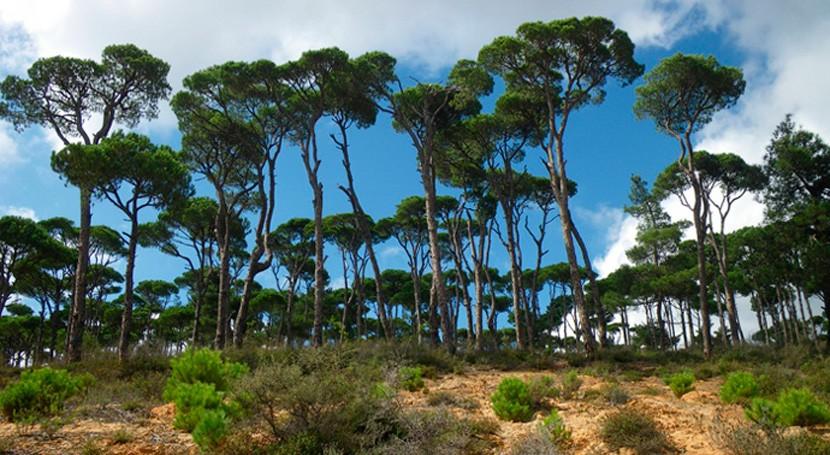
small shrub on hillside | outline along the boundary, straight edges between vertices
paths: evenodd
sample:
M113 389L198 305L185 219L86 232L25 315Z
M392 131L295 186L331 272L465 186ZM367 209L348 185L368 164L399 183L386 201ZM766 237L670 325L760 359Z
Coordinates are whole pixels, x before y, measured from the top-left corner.
M750 400L749 404L745 407L744 412L747 418L769 433L773 431L778 427L777 417L775 413L775 402L764 398L757 397Z
M541 430L556 446L561 447L567 445L571 439L571 433L566 427L563 419L558 413L556 409L552 409L549 415L541 422Z
M758 394L759 388L757 382L752 374L747 372L740 371L729 374L726 379L720 390L720 396L721 400L727 403L744 403Z
M228 431L230 420L223 409L212 409L204 412L198 423L192 432L194 442L202 449L210 449L216 447Z
M556 386L554 380L551 376L543 376L539 377L536 377L530 380L528 384L528 388L532 402L537 406L540 406L546 399L553 398L557 398L559 395L559 391Z
M227 427L232 416L239 414L239 407L237 403L226 400L225 396L231 382L247 372L247 367L241 364L223 361L219 352L206 349L201 349L187 352L178 358L171 360L172 371L164 390L164 400L176 402L176 415L173 426L193 433L194 441L204 450L214 448L227 431Z
M808 426L830 422L830 408L824 403L818 400L812 392L804 388L799 389L789 389L782 391L777 400L774 407L774 412L779 423L784 426Z
M630 396L627 391L617 384L609 384L602 388L601 393L604 398L609 404L616 405L622 405L630 401Z
M468 397L461 396L445 391L439 391L428 394L427 403L431 406L447 406L470 410L479 408L479 404L474 400Z
M535 431L531 432L516 440L510 448L509 455L557 455L561 452L557 446L540 428Z
M493 448L490 443L486 441L478 430L478 425L472 421L456 417L445 409L440 409L432 411L413 411L401 413L395 420L396 434L387 440L375 445L365 453L376 455L422 454L439 455L452 455L483 454L492 453Z
M579 377L577 372L571 369L564 377L562 381L561 388L561 393L562 397L568 399L572 398L582 385L582 381Z
M424 387L423 372L420 367L402 367L399 372L399 376L401 387L406 390L412 392L422 389Z
M695 380L694 374L690 371L685 371L673 374L666 378L665 382L670 388L676 397L680 398L681 397L694 389L693 384Z
M729 453L736 455L823 455L830 453L830 443L818 436L813 435L805 431L796 433L774 431L770 432L753 425L744 425L738 426L727 424L721 421L716 421L712 428L712 434L715 442Z
M533 404L527 384L521 380L516 378L505 378L499 385L496 391L491 397L491 401L494 412L501 420L518 421L528 421L532 418L533 412Z
M830 408L824 403L818 400L812 392L803 388L797 389L792 388L781 391L776 401L755 397L745 409L745 413L748 418L762 427L770 431L778 427L801 426L808 426L830 422Z
M632 449L637 455L649 455L667 453L673 453L674 449L666 437L660 430L652 419L631 409L623 409L604 418L601 422L600 436L608 448L615 451L624 448Z
M174 421L174 427L190 432L194 430L207 411L218 410L223 406L223 394L215 390L214 385L198 382L193 384L180 384L173 393L175 397L174 402L176 406L176 415Z
M133 434L126 429L122 428L117 430L111 435L111 439L114 444L125 444L131 442L134 438Z
M164 392L164 399L168 401L175 401L174 393L179 384L192 384L197 383L212 384L217 391L228 391L229 383L247 372L248 368L244 364L223 361L220 352L205 348L196 350L189 350L179 357L171 360L171 375L166 384Z
M761 374L757 378L759 389L758 396L769 397L776 397L782 390L793 387L797 387L801 385L801 381L797 373L793 370L774 365L764 366Z
M79 393L92 382L92 377L88 375L76 375L63 370L45 367L40 369L22 373L19 380L0 391L0 409L5 417L10 421L26 420L56 415L63 410L66 400Z
M339 347L313 350L298 350L291 357L274 361L263 361L255 371L235 384L233 396L250 414L253 423L267 429L275 439L280 441L308 436L319 442L319 448L329 447L349 453L372 445L393 431L397 411L391 388L383 384L384 374L379 367L361 363L355 359L354 354ZM281 413L274 413L273 409L280 409Z

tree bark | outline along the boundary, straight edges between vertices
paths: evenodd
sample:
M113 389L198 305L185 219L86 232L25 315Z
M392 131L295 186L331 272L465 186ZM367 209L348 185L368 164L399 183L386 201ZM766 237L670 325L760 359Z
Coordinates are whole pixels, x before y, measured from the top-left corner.
M134 295L134 273L137 250L138 236L138 220L137 215L132 217L130 233L126 268L125 272L124 305L122 315L121 328L119 340L119 359L122 363L127 361L129 357L129 343L132 321L132 315Z
M73 290L73 301L70 314L69 329L67 340L67 357L70 362L76 362L81 360L85 317L86 289L86 278L89 262L90 235L91 221L91 193L90 189L80 188L80 217L78 249L78 259Z

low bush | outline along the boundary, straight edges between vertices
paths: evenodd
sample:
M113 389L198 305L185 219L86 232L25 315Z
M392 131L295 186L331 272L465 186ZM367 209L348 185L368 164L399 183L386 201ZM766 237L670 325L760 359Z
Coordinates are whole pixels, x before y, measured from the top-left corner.
M250 413L251 423L271 434L274 441L316 441L317 447L337 449L346 453L353 453L361 448L372 446L393 432L398 413L392 389L384 383L384 372L377 366L359 362L352 351L338 347L311 350L298 350L289 358L281 358L273 361L263 360L255 371L239 380L234 387L233 398ZM319 451L298 453L320 453Z
M624 409L607 416L601 421L600 436L607 447L614 451L624 448L630 449L638 455L649 455L675 452L674 448L652 419L631 409Z
M419 367L402 367L399 372L399 378L401 387L406 390L412 392L422 389L424 387L423 370Z
M492 444L486 441L481 432L478 424L473 421L457 417L445 409L439 409L432 411L412 411L399 414L394 423L396 430L395 434L366 451L367 454L376 455L420 454L441 455L450 455L485 454L492 453Z
M531 432L516 440L510 448L508 455L558 455L560 452L557 446L540 428L535 431Z
M818 400L812 392L805 388L787 389L781 392L774 407L774 412L778 423L784 426L808 426L830 422L830 408L824 403Z
M442 391L438 391L429 394L427 398L427 403L431 406L447 406L470 410L479 408L479 404L474 400L468 397L459 396L450 392Z
M579 377L577 371L572 370L566 373L562 381L561 388L561 393L562 397L568 399L572 398L582 385L582 381Z
M604 398L609 404L616 405L622 405L630 401L630 396L628 392L618 384L609 384L602 388L601 393Z
M541 430L545 436L549 438L556 446L561 447L567 445L571 440L571 433L566 427L563 419L558 413L556 409L552 409L550 413L541 423Z
M694 389L693 384L695 380L694 374L690 371L685 371L677 373L671 375L665 379L665 383L670 387L675 396L679 398Z
M72 374L65 370L46 367L22 373L19 380L9 385L0 392L0 409L5 418L12 422L41 418L56 415L64 409L66 400L84 390L93 380L89 374Z
M244 364L223 361L220 352L205 348L204 349L190 350L178 357L171 360L171 374L166 384L163 397L167 401L172 401L176 398L172 395L180 384L192 384L197 383L212 384L217 391L227 391L230 384L233 380L248 372L248 368Z
M494 412L501 420L518 421L529 421L533 415L533 404L527 384L518 378L505 378L498 386L497 390L491 397L491 401Z
M720 390L720 396L721 400L727 403L745 403L752 398L758 395L759 387L754 375L748 372L738 371L729 374L726 379Z
M528 382L528 388L531 399L535 406L541 406L546 399L553 398L557 398L559 395L559 391L556 386L554 380L551 376L542 376L540 377L535 377Z
M752 421L766 429L773 429L777 427L802 426L808 426L830 422L830 408L824 403L818 400L812 392L804 388L792 388L783 390L775 401L762 398L753 398L745 409L746 416Z
M165 400L176 403L176 415L174 421L174 426L192 433L194 440L203 450L215 447L226 433L232 417L240 413L238 403L225 399L231 382L248 372L246 365L223 361L219 352L206 349L200 349L187 352L178 358L171 360L171 375L166 384L163 395Z
M228 432L230 419L224 410L220 408L218 409L205 410L192 432L194 442L202 449L216 447L226 434Z
M734 455L823 455L830 453L830 443L818 436L813 435L806 431L796 432L767 431L763 428L753 425L742 425L738 426L720 421L716 421L712 427L713 438L717 444L728 452Z

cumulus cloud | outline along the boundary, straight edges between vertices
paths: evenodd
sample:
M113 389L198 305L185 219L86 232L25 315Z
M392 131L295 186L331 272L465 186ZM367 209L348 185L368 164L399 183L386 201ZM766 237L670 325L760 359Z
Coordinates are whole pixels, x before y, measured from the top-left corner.
M17 216L34 220L34 221L38 221L35 210L31 208L27 207L9 206L0 206L0 212L4 215L8 215Z
M698 24L724 32L747 57L740 64L747 82L746 91L734 108L720 113L697 136L697 148L716 153L732 152L739 155L749 163L762 164L766 146L775 127L787 113L792 113L797 122L826 138L830 136L830 125L826 121L830 116L830 80L825 76L830 70L830 41L818 38L824 36L830 25L830 3L819 0L791 3L786 2L741 0L727 3L706 0L685 6L690 15L703 15L705 19L698 19ZM763 205L750 196L746 196L736 203L727 221L726 231L730 232L745 226L754 225L763 221ZM607 237L607 247L598 262L609 261L615 263L612 259L622 247L633 243L636 232ZM673 198L664 203L664 207L673 219L690 219L690 211ZM687 238L693 235L691 230L686 233Z

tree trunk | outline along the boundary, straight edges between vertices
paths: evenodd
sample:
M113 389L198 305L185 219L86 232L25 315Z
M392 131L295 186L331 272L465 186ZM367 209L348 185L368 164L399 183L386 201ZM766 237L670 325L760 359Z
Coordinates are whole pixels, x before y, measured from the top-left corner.
M594 353L595 349L594 337L590 326L590 322L585 303L584 294L582 288L580 271L578 266L573 239L572 224L568 203L567 190L557 198L559 206L560 219L566 253L568 261L574 302L579 319L579 324L586 354L591 355Z
M436 299L436 304L440 313L444 342L445 347L451 352L455 351L454 335L450 326L447 292L443 277L438 234L435 181L434 170L431 153L423 152L419 161L422 181L425 192L425 207L430 253L433 286Z
M80 188L80 219L78 249L78 260L75 273L75 279L73 291L73 301L70 313L69 328L67 339L67 357L70 362L81 361L85 316L86 286L87 273L89 262L90 235L91 219L91 193L90 189Z
M693 221L696 233L697 258L698 266L698 289L699 311L701 318L701 333L703 344L703 351L705 359L711 358L712 351L708 302L705 248L706 228L702 211L706 210L702 207L705 203L702 196L699 182L697 182L697 177L690 177L693 181L693 186L695 201L693 212Z
M134 273L138 239L138 220L137 215L132 216L126 268L125 272L124 305L122 314L121 329L119 341L119 359L122 363L127 361L129 357L129 343L132 321L132 316L134 293Z
M219 210L217 214L217 240L220 258L219 281L216 329L214 341L214 348L219 350L224 349L226 339L228 312L229 314L229 300L231 280L230 273L230 219L231 215L228 211L227 206L224 202L224 198L220 197Z
M589 254L586 246L577 228L573 223L572 218L570 218L572 232L577 243L580 248L584 264L588 274L589 283L592 291L591 295L598 319L598 330L599 344L600 348L607 346L607 326L605 318L605 310L601 302L599 291L593 271Z

